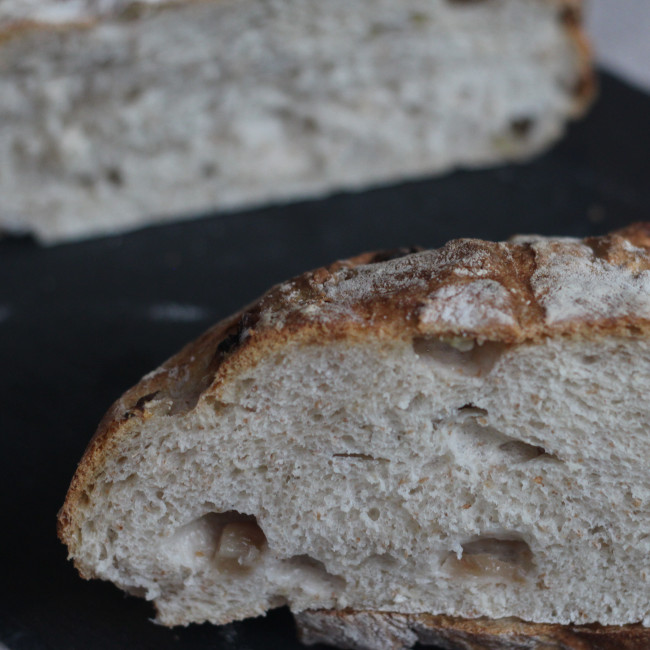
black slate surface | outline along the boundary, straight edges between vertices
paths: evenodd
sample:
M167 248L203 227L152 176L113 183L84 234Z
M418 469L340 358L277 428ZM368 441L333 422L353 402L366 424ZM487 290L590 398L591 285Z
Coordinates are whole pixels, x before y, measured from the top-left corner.
M297 647L290 615L283 609L263 618L219 628L207 625L169 630L150 623L151 605L125 596L108 584L80 580L55 536L55 516L78 460L104 411L124 390L216 320L237 309L276 282L309 268L365 250L414 244L434 247L453 237L470 236L500 239L516 232L569 235L599 234L650 217L650 97L608 76L602 76L601 97L585 120L572 126L567 138L547 154L528 164L481 171L464 172L383 189L160 227L118 237L43 249L27 238L0 241L0 510L3 524L0 536L0 638L10 649L216 648L245 650Z

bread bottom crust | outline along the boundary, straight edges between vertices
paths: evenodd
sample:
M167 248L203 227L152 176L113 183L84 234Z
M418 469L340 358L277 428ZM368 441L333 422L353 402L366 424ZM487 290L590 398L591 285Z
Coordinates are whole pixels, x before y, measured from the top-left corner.
M432 645L445 650L643 650L650 648L650 629L638 624L617 626L585 625L577 626L527 622L516 618L490 619L484 618L468 619L439 615L347 610L308 610L295 615L301 641L306 644L324 643L353 650L405 650L417 644Z

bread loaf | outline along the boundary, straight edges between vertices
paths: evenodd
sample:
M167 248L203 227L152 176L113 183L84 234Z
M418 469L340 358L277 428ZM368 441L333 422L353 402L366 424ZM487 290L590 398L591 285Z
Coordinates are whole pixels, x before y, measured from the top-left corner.
M593 86L588 49L580 30L579 2L571 0L186 0L136 2L127 0L0 0L0 229L12 232L31 231L44 243L127 230L148 223L240 207L311 196L426 175L450 169L522 159L540 151L560 136L568 119L582 113L592 94Z
M650 473L647 462L650 445L650 225L638 225L616 234L582 240L522 236L506 243L458 239L437 250L365 254L306 274L275 287L242 312L219 323L129 390L107 413L80 464L59 517L59 533L82 576L111 580L124 590L154 600L159 623L180 626L197 620L221 623L258 615L286 603L298 614L306 641L331 641L354 648L399 648L433 638L446 647L615 648L650 647Z

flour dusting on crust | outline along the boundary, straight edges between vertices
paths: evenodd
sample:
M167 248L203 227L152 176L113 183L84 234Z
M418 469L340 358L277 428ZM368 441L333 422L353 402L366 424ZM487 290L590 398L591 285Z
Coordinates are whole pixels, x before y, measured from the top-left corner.
M566 334L591 336L603 333L637 334L650 329L650 226L636 225L618 233L582 240L571 238L548 238L534 235L518 236L507 242L496 243L472 239L455 240L439 249L404 254L395 258L385 254L369 253L304 274L273 289L263 297L256 307L255 323L245 331L256 338L288 328L314 334L314 327L319 337L335 336L353 329L390 336L463 336L481 341L492 340L510 344Z
M482 279L458 286L451 285L443 287L432 294L429 302L420 314L420 321L425 325L433 322L445 325L455 330L463 331L474 330L483 325L488 325L496 326L501 325L512 326L516 325L509 292L504 286L493 280L487 279Z
M624 240L618 243L621 252L629 253L629 258L618 264L600 257L587 245L580 243L561 242L541 239L532 244L536 254L538 267L531 280L536 299L545 309L546 321L550 326L578 319L597 321L609 318L632 317L650 319L650 271L638 269L640 258L647 264L647 252Z

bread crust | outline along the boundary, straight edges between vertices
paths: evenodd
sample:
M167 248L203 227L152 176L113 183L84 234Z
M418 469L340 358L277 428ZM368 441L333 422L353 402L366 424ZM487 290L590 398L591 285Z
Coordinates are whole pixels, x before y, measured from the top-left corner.
M404 650L418 643L435 646L450 650L644 650L650 647L650 629L639 625L609 626L592 625L572 626L525 622L514 618L494 620L482 618L471 619L425 614L401 614L393 612L314 610L295 615L301 639L306 644L325 643L356 650Z
M430 252L411 249L367 253L311 271L275 287L240 312L218 323L142 380L117 400L102 420L79 465L58 518L58 534L74 558L79 542L78 531L82 505L114 449L146 420L165 408L165 414L189 412L204 398L218 399L226 387L242 373L249 372L264 356L287 345L326 344L331 341L405 340L430 337L453 341L461 337L482 343L492 341L507 345L539 343L550 337L589 339L650 336L650 223L636 224L613 234L581 240L520 237L504 244L462 238ZM619 628L571 628L575 644L548 646L576 650L650 647L647 629L627 626ZM464 629L470 638L479 633L478 623L417 614L417 625L439 628L447 620L449 630ZM592 298L585 283L594 279L604 291ZM542 626L543 633L560 637L561 626ZM469 645L448 647L547 647L538 646ZM491 622L483 621L479 624L495 633ZM644 645L629 645L641 638Z

